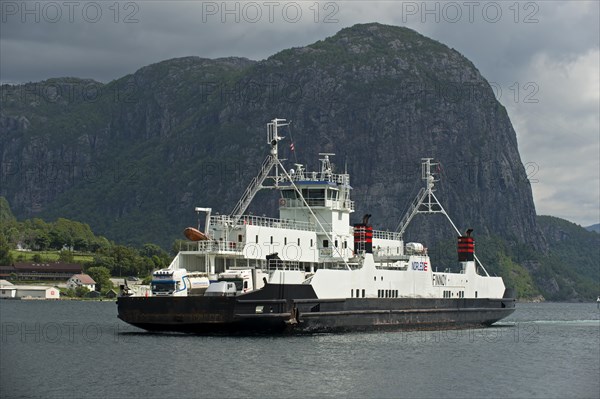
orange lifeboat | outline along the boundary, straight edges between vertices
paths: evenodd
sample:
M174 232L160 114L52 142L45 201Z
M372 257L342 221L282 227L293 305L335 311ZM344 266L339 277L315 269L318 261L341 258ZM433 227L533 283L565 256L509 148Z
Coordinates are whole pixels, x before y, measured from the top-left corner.
M191 241L199 241L208 240L208 238L206 234L202 232L195 228L189 227L184 230L184 234L187 239Z

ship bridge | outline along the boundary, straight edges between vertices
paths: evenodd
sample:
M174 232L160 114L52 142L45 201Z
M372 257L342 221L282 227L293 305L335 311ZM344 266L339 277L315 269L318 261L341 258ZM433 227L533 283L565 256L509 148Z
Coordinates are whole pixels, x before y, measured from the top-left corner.
M334 173L330 158L334 153L320 153L321 171L307 172L302 164L297 164L286 174L286 178L279 182L276 187L280 192L279 206L280 220L291 220L321 227L315 230L315 246L318 251L320 258L326 257L341 258L347 259L353 255L352 250L353 233L350 227L350 215L354 210L354 203L350 198L351 185L349 173L339 174Z
M284 119L275 119L267 125L267 144L270 150L259 171L229 215L211 215L211 208L195 208L199 212L207 212L204 234L209 240L192 243L180 252L179 267L185 266L188 270L218 270L228 266L262 267L267 255L277 253L281 261L292 261L313 267L328 263L345 262L357 255L354 251L354 230L350 223L350 214L356 210L350 195L352 189L348 172L334 173L331 161L332 153L320 153L320 170L308 172L302 164L297 163L291 168L285 168L279 158L278 151L279 142L285 138L278 134L278 128L289 125ZM279 190L279 219L244 214L258 191L263 189ZM401 236L393 233L373 231L373 243L376 256L391 257L402 255L403 247Z
M281 182L278 186L281 192L280 209L305 208L307 205L311 207L323 207L332 210L342 210L350 213L354 211L354 201L350 200L350 176L347 174L335 174L331 172L331 166L329 160L329 156L334 154L321 154L326 156L321 161L324 165L321 172L314 172L306 173L302 164L296 164L296 169L291 169L289 173L290 178L285 181Z

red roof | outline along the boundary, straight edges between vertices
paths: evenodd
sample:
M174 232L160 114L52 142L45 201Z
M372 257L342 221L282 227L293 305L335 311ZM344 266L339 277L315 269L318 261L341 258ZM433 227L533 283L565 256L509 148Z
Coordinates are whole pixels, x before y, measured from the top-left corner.
M71 279L77 279L79 280L81 284L87 284L85 285L92 284L96 284L96 283L89 275L85 274L76 274L72 276Z

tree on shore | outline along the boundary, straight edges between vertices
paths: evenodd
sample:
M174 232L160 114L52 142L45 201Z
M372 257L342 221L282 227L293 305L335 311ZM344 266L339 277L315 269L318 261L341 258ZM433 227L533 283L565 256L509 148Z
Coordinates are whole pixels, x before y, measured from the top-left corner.
M85 271L96 283L96 290L99 291L109 290L109 289L113 288L113 284L109 277L111 277L110 272L106 267L98 266L90 267Z
M10 251L10 247L6 238L4 234L0 233L0 265L7 266L8 266L12 265L14 261L12 255Z
M83 297L88 293L91 291L86 287L84 286L77 286L75 290L75 295L78 297Z

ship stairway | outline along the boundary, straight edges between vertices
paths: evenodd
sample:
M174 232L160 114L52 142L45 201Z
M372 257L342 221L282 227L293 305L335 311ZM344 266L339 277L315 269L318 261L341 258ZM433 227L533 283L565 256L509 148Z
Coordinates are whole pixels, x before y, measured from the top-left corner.
M402 234L416 213L417 209L422 203L423 198L425 194L426 190L424 187L422 187L402 219L395 230L398 231Z
M254 177L242 196L231 213L232 227L235 226L255 196L258 191L262 188L262 184L275 164L277 163L277 159L273 156L269 155L263 162L260 171L256 177Z

